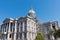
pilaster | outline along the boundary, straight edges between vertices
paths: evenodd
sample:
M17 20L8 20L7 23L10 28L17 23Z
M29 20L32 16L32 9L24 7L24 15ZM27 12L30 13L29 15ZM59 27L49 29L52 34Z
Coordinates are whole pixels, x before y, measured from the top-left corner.
M17 20L15 20L15 27L14 36L14 40L16 40L16 36L17 28Z
M8 35L7 40L9 40L10 33L10 29L11 23L12 22L9 22L8 26L9 24L8 31Z

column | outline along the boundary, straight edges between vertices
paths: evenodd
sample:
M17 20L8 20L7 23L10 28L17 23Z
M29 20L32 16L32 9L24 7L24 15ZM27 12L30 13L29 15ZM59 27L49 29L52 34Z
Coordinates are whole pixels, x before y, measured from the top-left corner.
M27 31L27 37L26 35L27 40L29 40L30 36L28 35L30 35Z
M24 23L24 21L22 26L23 28L22 27L23 31L24 33L24 25L25 27Z
M19 23L19 33L20 31L21 23Z
M22 24L22 32L23 30L22 35L22 40L24 40L24 21Z
M24 40L24 33L22 33L22 40Z
M11 23L9 22L8 26L9 24L8 29L8 35L7 40L9 40L10 32L10 27Z
M58 24L59 23L55 22L55 27L57 31L59 28Z
M8 32L8 24L7 22L6 28L6 32ZM8 35L7 38L8 40Z
M14 40L16 40L16 36L17 26L17 19L15 22L15 27L14 36Z
M6 27L6 31L7 33L8 26L7 24Z
M52 27L52 23L51 25L50 23L51 29L54 29Z

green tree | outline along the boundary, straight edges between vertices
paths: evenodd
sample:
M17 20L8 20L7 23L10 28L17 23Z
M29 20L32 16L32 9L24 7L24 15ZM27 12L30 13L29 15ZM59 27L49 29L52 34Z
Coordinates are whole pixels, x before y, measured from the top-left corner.
M60 39L60 29L58 30L52 30L51 29L50 34L54 35L55 39L59 37Z
M58 30L56 30L54 34L54 35L57 39L58 36L60 39L60 29Z
M2 37L2 33L0 31L0 39Z
M36 37L35 40L44 40L44 38L40 32L39 32Z

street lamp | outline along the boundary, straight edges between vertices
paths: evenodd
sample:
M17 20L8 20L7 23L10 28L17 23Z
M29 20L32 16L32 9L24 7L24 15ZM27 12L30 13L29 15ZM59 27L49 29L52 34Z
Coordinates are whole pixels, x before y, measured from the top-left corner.
M4 40L6 40L6 36L7 32L4 32Z

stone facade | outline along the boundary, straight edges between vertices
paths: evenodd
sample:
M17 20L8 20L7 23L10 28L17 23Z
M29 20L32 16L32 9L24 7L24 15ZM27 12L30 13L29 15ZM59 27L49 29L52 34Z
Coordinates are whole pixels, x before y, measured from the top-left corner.
M30 9L28 15L26 16L14 19L10 18L6 18L3 22L2 26L1 24L2 36L2 40L34 40L37 34L37 28L36 30L37 25L36 27L37 23L37 20L34 15L35 11L34 13L33 9Z
M55 40L54 36L51 34L50 33L51 31L55 29L58 30L59 28L58 22L56 21L52 22L48 22L40 24L39 28L38 26L39 32L42 32L43 36L44 36L45 40Z

